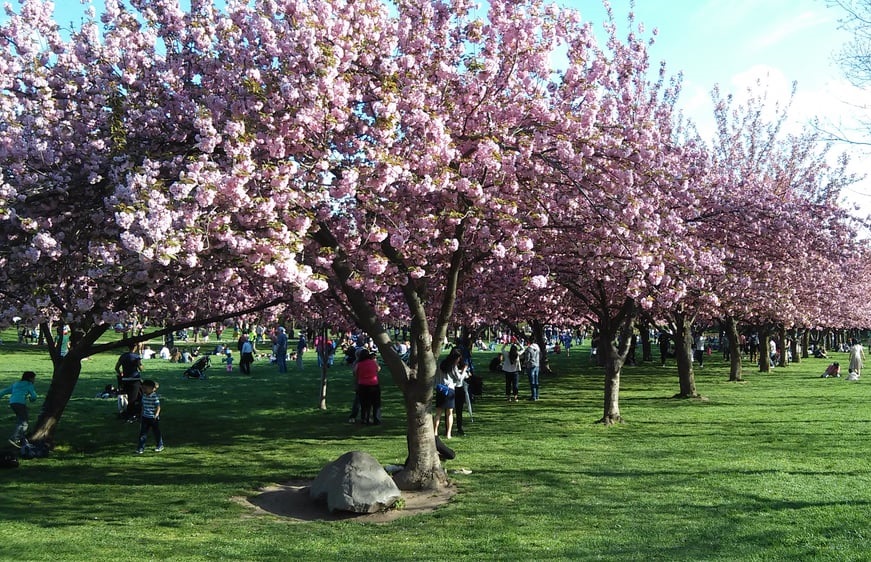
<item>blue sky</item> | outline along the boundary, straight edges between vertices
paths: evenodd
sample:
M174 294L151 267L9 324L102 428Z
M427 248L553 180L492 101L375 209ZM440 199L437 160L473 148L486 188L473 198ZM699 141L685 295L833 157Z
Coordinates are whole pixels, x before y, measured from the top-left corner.
M838 27L839 10L827 7L825 0L636 0L636 21L644 23L648 30L656 28L659 33L652 51L654 61L664 60L670 73L684 72L684 84L681 105L687 115L695 121L703 134L712 130L710 91L718 83L722 90L739 95L759 77L768 85L770 96L784 100L788 97L793 80L799 84L791 115L797 125L805 123L816 116L833 125L848 129L856 126L857 105L865 105L866 93L848 85L833 57L850 37ZM599 26L605 18L601 0L557 0L558 4L579 10L584 17ZM56 20L63 24L80 20L83 9L78 0L56 0ZM871 214L871 179L850 188L847 195L850 200L861 205L866 213ZM629 0L611 0L620 29L625 30L625 15L630 5ZM871 175L871 155L857 151L853 156L857 171ZM98 13L103 2L94 0Z

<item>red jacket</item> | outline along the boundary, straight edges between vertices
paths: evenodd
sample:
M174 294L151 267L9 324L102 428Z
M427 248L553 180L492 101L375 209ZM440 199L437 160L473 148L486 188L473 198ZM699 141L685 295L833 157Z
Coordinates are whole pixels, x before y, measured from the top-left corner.
M355 367L355 372L357 379L358 385L365 386L374 386L379 384L378 375L379 366L375 359L370 358L359 361Z

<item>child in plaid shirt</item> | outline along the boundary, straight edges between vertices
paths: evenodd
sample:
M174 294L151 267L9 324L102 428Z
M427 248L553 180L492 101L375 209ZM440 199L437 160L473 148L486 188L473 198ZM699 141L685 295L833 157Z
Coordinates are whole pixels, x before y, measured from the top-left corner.
M159 417L161 409L160 402L160 398L156 391L159 387L158 383L149 379L145 379L141 384L143 395L141 399L142 404L140 432L139 435L139 444L136 454L143 454L149 430L153 430L157 445L154 451L159 452L163 450L164 446L159 425Z

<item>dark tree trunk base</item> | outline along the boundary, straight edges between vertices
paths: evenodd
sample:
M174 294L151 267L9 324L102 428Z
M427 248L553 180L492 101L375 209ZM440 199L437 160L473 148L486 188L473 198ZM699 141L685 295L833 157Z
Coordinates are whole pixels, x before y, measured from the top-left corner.
M425 474L419 472L411 469L406 469L400 471L394 475L394 481L399 489L406 491L429 490L441 490L449 485L446 473L443 469L438 469Z
M600 419L595 422L597 424L602 424L608 426L626 423L622 417L622 416L617 415L615 416L606 416Z
M707 398L697 393L686 394L679 393L672 396L672 399L694 399L702 401L707 401Z

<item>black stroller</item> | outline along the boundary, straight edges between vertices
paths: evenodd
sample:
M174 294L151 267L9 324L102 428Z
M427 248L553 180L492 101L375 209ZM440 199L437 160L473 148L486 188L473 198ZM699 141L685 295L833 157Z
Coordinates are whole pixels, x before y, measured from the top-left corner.
M205 379L206 375L205 373L211 366L210 356L206 355L201 357L183 372L183 377L194 379Z

